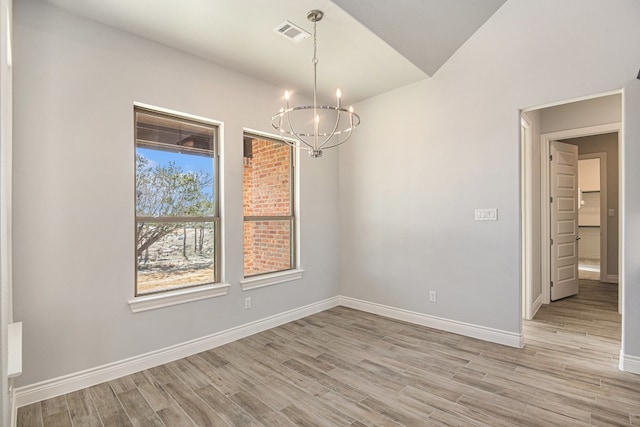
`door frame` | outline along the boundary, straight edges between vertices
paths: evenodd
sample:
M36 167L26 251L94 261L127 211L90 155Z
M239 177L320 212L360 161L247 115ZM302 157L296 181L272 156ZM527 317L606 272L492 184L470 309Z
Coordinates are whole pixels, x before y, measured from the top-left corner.
M532 125L522 113L520 120L521 154L521 186L520 190L522 195L521 200L522 223L521 232L522 247L521 260L522 269L521 274L523 297L521 299L523 317L527 320L531 320L542 304L540 295L534 302L533 290L534 282L534 260L533 251L534 227L532 223L533 216L533 204L531 195L533 191L533 185L532 162L529 157L533 142L532 133Z
M600 282L609 282L608 277L608 258L607 254L608 246L608 223L607 180L607 152L598 152L596 153L579 154L579 160L594 159L600 159L599 177L600 193L600 237L599 241L600 247Z
M540 217L541 261L541 274L542 304L550 304L550 280L551 275L550 262L550 206L549 199L550 195L549 186L549 165L550 141L597 135L617 132L618 138L619 159L621 152L622 122L606 124L566 130L542 134L540 136L540 148L541 152L540 161L540 178L541 182L540 195L541 219ZM621 312L622 307L621 303L623 291L623 284L619 281L619 296L618 311ZM619 197L619 203L617 208L619 216L622 197ZM620 238L618 238L618 244L620 244ZM620 182L620 173L618 179Z

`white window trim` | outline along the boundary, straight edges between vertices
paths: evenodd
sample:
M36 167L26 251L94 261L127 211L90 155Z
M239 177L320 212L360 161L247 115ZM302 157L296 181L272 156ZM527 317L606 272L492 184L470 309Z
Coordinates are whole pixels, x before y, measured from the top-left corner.
M301 279L305 270L301 269L293 269L284 271L266 274L253 277L246 278L240 281L241 286L243 291L245 291L291 281Z
M280 272L269 273L253 277L244 278L240 282L243 291L264 287L290 281L301 279L305 270L301 268L301 230L300 199L300 150L292 148L293 152L294 190L294 198L293 211L295 232L292 244L295 245L294 260L296 268ZM295 143L294 139L249 128L243 128L243 137L246 133L269 139L280 140L285 139Z
M221 281L208 285L202 285L171 291L166 291L156 294L135 297L128 301L132 313L136 313L195 301L227 295L230 284L224 283L225 271L225 256L223 248L225 247L225 236L224 231L225 225L223 212L224 212L224 160L223 156L224 142L224 122L204 117L139 102L133 102L135 112L135 107L206 123L218 127L215 154L218 158L217 166L219 170L217 175L219 196L218 213L220 240L219 246L220 254L219 262L220 268L219 276Z
M128 301L132 313L136 313L166 307L216 297L227 295L230 284L222 283L208 285L204 285L149 295L136 297Z

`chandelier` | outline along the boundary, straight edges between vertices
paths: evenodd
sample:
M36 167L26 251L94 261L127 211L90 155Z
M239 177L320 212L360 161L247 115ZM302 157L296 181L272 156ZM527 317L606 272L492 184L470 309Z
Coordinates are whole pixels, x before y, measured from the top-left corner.
M323 150L336 147L346 142L351 136L353 131L360 123L360 119L351 106L347 109L341 106L341 89L336 89L336 105L318 105L317 98L317 67L318 61L317 54L316 25L323 17L323 12L319 10L310 10L307 15L307 19L313 23L313 84L313 105L307 105L290 107L290 93L286 90L285 95L286 106L272 116L271 125L282 135L292 139L284 139L284 142L296 148L308 150L310 156L316 158L322 156Z

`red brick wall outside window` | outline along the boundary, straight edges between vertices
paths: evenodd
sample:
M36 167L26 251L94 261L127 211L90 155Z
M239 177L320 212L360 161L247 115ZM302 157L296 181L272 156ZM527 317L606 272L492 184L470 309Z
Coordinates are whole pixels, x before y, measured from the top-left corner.
M244 158L244 176L243 197L245 221L244 226L244 276L247 277L290 269L294 268L292 252L292 246L294 226L292 190L292 148L278 141L245 135Z

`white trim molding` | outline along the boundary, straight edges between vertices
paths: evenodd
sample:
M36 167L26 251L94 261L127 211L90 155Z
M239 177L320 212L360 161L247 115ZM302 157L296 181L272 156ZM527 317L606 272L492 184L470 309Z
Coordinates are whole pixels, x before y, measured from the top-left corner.
M527 320L532 320L535 316L536 314L543 304L543 296L541 293L536 300L534 302L532 306L531 313L531 318Z
M625 355L621 349L619 360L619 370L623 371L636 374L640 374L640 357L637 356Z
M531 199L527 196L533 192L533 168L525 160L529 152L533 150L532 129L531 122L521 113L520 139L521 161L521 177L520 182L521 186L520 190L521 194L521 214L522 218L521 227L521 237L522 241L521 258L522 304L522 316L527 320L531 320L535 314L534 305L533 285L534 275L533 273L535 268L533 259L534 253L531 242L533 242L534 224L533 204Z
M254 289L277 284L300 279L303 277L304 270L300 269L294 269L285 271L262 275L259 276L246 278L240 281L241 286L243 291Z
M36 402L75 391L138 372L196 354L240 339L320 312L338 306L339 296L327 299L223 331L165 348L104 365L16 389L15 403L18 408Z
M618 284L619 282L619 275L607 274L604 281L607 283L613 283Z
M10 406L11 416L10 414L11 421L9 422L11 422L10 426L17 426L17 407L16 403L15 390L13 386L13 380L9 380L10 382L9 396Z
M340 305L351 308L399 320L457 334L499 344L520 348L525 347L522 333L515 333L447 319L429 315L370 302L356 299L350 297L340 296Z
M230 284L213 284L183 289L138 297L128 301L131 311L134 313L156 309L199 300L227 295Z

